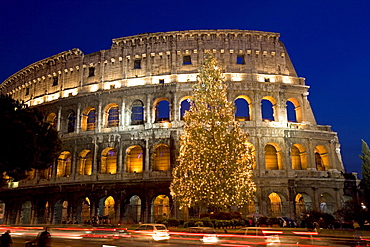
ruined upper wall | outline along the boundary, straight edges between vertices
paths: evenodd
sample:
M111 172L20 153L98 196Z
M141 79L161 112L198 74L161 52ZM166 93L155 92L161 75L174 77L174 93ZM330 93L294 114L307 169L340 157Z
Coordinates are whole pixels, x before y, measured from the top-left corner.
M10 94L16 99L26 101L34 100L36 104L73 95L112 88L151 84L157 83L161 80L167 83L193 81L203 60L205 51L211 51L219 61L220 65L231 80L246 81L261 81L265 80L278 83L288 83L294 85L304 85L304 80L298 78L284 46L279 39L279 33L239 30L192 30L157 33L148 33L113 39L111 48L86 55L78 49L73 49L42 60L30 65L11 76L0 85L0 93ZM239 64L238 59L244 61Z

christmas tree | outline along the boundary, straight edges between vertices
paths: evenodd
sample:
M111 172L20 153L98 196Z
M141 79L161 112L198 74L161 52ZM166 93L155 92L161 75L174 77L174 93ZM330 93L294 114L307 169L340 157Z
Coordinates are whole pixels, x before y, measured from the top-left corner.
M235 109L234 104L227 99L227 89L222 72L218 66L217 61L211 54L207 53L196 82L193 86L193 98L190 105L190 110L184 115L184 131L180 138L180 152L177 165L173 170L173 180L170 187L171 194L180 207L216 208L224 210L234 206L240 206L245 205L253 199L256 188L252 178L252 166L254 159L247 139L248 135L242 131L234 116Z

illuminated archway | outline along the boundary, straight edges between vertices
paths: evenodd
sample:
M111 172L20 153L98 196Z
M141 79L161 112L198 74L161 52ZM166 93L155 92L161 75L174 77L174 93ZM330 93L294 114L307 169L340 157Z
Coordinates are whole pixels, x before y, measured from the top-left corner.
M92 153L90 150L83 150L79 155L79 164L78 169L79 175L91 175L92 173L92 164L93 160Z
M298 123L302 122L302 111L301 106L299 102L296 98L289 98L286 103L287 103L287 120L290 122L298 122Z
M81 216L81 222L85 223L86 222L90 222L90 199L88 197L84 197L86 198L83 198L80 207L81 205L81 213L80 218Z
M266 96L262 98L261 103L262 120L265 121L269 122L270 121L276 121L277 117L277 100L270 96Z
M236 109L235 114L235 119L241 121L248 121L252 120L252 103L251 99L247 96L243 95L240 95L235 99L234 104Z
M81 130L84 131L90 130L94 130L96 125L96 109L93 107L90 106L86 108L85 109L82 113Z
M265 166L266 170L282 170L283 168L283 164L282 153L279 145L275 143L268 143L265 147Z
M102 217L102 222L99 223L102 224L108 224L115 223L115 201L113 197L111 196L107 196L109 197L104 197L99 200L98 215L101 215Z
M281 198L277 193L273 192L274 193L269 194L268 198L269 200L269 211L271 216L274 217L282 216L282 203Z
M307 160L307 154L306 150L304 146L300 144L293 144L293 146L291 148L291 153L292 169L295 170L307 170L308 165Z
M315 157L316 169L319 171L328 171L330 168L328 151L327 150L324 145L317 145L315 149Z
M117 104L113 103L111 103L106 106L104 110L104 126L109 128L112 127L117 127L119 124L119 108Z
M308 194L304 193L298 193L295 198L295 212L296 218L303 218L306 213L312 210L312 200L310 196Z
M187 97L183 97L180 102L180 120L184 120L183 119L186 114L186 112L190 110L190 109L192 98L191 96L185 96Z
M109 148L105 148L102 152L101 161L100 173L105 174L116 174L117 170L117 153L115 149L111 147L107 147Z
M131 125L140 125L144 123L144 104L139 100L135 100L132 105L131 110Z
M57 168L57 177L69 177L71 174L72 154L68 151L64 151L59 155L58 159Z
M158 123L166 122L170 122L170 103L168 99L166 98L158 98L160 99L156 99L154 103L155 117L155 122Z
M153 222L154 222L159 219L165 217L169 217L170 213L169 197L166 195L159 195L153 199L152 210Z
M168 146L164 144L160 144L156 146L153 155L153 171L169 171L170 169L170 150Z
M143 150L140 146L136 145L137 146L131 146L131 147L127 149L127 172L132 173L139 173L143 172Z

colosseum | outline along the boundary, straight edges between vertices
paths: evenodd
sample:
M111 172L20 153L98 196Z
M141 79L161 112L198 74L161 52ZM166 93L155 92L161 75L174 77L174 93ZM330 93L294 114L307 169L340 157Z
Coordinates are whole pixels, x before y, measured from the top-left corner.
M12 75L0 85L0 92L42 110L46 119L58 130L64 146L54 165L45 170L29 172L27 179L16 182L11 182L0 190L1 222L7 224L34 224L87 223L92 217L97 216L109 223L152 222L161 217L188 218L192 210L179 210L170 195L171 171L175 165L183 123L182 116L189 107L189 98L205 53L209 51L217 58L222 69L228 86L228 97L236 106L235 118L249 135L255 158L254 175L257 191L253 205L235 209L247 213L257 212L269 216L286 216L297 219L306 211L314 210L331 213L341 208L345 202L359 194L356 190L357 176L348 182L341 158L338 136L329 126L317 125L308 98L308 88L304 79L298 76L278 33L242 30L191 30L140 34L133 36L113 39L110 49L87 54L78 49L72 49L34 63Z

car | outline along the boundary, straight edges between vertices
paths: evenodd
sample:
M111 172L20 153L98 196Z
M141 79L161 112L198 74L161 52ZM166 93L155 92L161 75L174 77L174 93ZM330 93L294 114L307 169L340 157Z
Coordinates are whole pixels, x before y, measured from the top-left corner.
M171 233L171 242L172 242L185 245L189 245L210 244L214 244L218 243L219 239L218 236L213 228L209 227L190 227L185 229L185 230L180 232L176 231Z
M105 239L109 238L113 238L116 236L117 232L118 231L114 228L92 228L90 229L85 229L84 235L83 233L81 236L81 237L86 238L101 238Z
M131 236L133 240L145 240L150 242L159 241L167 241L170 239L170 235L168 230L166 226L163 224L141 224L137 229L132 232Z
M259 227L245 227L240 229L233 234L225 234L219 235L220 241L223 244L256 246L267 245L271 246L278 245L287 245L306 244L310 244L313 235L317 235L317 232L309 232L304 229L290 228Z

